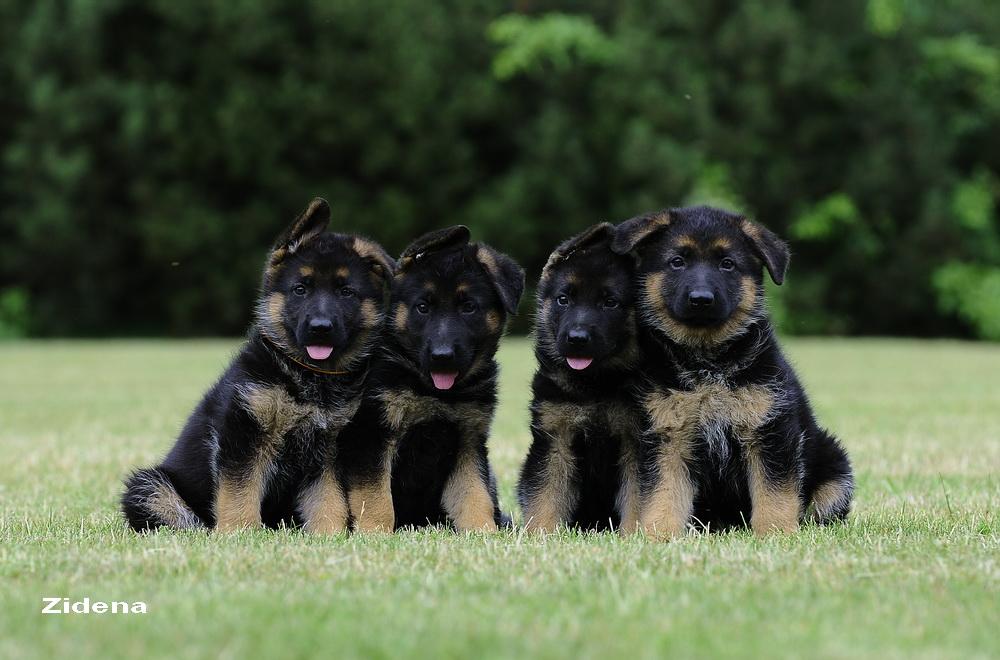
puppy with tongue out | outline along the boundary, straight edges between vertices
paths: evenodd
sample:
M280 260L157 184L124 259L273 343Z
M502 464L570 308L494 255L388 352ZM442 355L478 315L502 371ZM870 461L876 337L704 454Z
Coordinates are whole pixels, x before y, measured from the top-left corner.
M565 241L555 249L543 270L538 288L538 308L535 325L535 352L539 367L533 380L532 425L533 442L521 473L518 492L528 530L548 531L562 525L594 529L612 528L633 531L637 520L636 461L639 410L635 398L638 354L633 298L633 262L612 252L613 226L602 222Z
M362 443L371 443L373 438L385 444L384 454L392 463L392 493L397 527L448 524L459 530L492 530L507 520L498 507L495 480L488 461L487 440L496 402L498 368L495 356L508 316L515 313L524 287L524 272L511 258L486 245L471 242L468 228L456 225L419 237L402 253L392 287L381 355L376 359L361 412L349 430Z

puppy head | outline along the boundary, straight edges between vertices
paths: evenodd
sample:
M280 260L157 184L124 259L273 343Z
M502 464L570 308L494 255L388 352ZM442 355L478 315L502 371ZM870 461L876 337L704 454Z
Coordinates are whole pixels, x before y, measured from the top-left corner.
M366 239L327 231L330 218L329 205L318 197L277 239L269 254L256 313L259 326L268 338L291 357L320 368L333 370L350 369L367 354L367 343L381 321L386 290L395 268L394 261L376 244Z
M476 373L495 353L509 314L515 313L524 287L524 271L510 258L483 244L471 243L468 229L462 225L429 233L417 239L401 254L399 270L394 277L391 296L392 329L403 351L405 360L427 385L438 391L450 390Z
M740 335L754 322L764 317L763 272L765 268L775 283L782 284L789 259L789 252L785 243L764 227L742 216L709 207L691 207L659 212L627 220L616 228L613 249L620 254L634 253L638 261L637 277L640 313L645 322L660 330L676 343L704 348L720 344Z
M538 291L538 310L535 327L539 351L555 364L570 371L599 372L606 368L620 365L634 354L634 313L632 287L633 264L630 257L616 254L610 250L615 228L607 222L593 226L561 244L550 256L541 276Z

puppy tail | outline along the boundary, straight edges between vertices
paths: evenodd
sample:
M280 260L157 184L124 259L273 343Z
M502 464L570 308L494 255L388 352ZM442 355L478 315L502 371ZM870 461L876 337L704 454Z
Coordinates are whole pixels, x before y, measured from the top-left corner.
M845 450L833 436L821 430L819 434L813 462L813 482L815 486L812 492L809 505L812 520L820 525L844 521L851 510L855 485L853 471Z
M192 529L205 527L204 521L194 512L181 496L167 473L160 468L147 468L135 471L125 482L125 490L121 499L122 510L131 528L136 531L147 531L164 526L179 529Z

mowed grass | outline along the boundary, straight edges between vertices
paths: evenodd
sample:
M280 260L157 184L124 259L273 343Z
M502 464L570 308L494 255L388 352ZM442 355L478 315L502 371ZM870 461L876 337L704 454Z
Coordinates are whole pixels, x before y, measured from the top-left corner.
M227 362L235 341L0 343L0 657L458 657L462 656L547 657L993 657L1000 655L1000 480L1000 346L916 341L799 340L786 342L823 422L842 438L855 463L859 483L856 508L848 524L759 539L745 533L693 536L668 544L568 532L540 538L517 532L465 536L439 530L381 536L314 537L295 531L253 531L231 536L169 532L140 536L127 531L116 510L121 478L130 468L159 460L197 399ZM511 337L502 348L502 401L490 446L506 509L516 509L513 484L528 444L527 407L533 360L528 342ZM147 602L148 615L41 615L42 596Z

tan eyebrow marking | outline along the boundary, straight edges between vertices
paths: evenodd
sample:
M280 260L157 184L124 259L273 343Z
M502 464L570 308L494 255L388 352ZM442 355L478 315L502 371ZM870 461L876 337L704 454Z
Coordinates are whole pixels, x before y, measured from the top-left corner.
M697 241L690 235L684 235L679 237L674 241L673 246L676 248L686 248L697 249L698 245Z
M724 237L716 239L711 245L710 248L714 250L728 250L732 248L732 242L727 238Z
M314 268L310 266L301 266L299 270L300 275L304 277L312 276L314 273Z
M342 266L337 269L335 273L337 277L343 278L345 279L349 277L350 273L350 269L346 266Z

